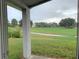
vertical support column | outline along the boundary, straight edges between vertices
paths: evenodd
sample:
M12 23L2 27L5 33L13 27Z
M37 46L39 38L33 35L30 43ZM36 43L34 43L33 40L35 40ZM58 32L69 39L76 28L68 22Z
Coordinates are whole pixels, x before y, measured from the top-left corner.
M8 33L8 26L7 22L8 24L7 17L7 0L0 0L0 59L8 59L8 53L7 55L8 49L7 48L8 42L7 44L8 40L8 35L7 37Z
M79 59L79 0L78 1L78 6L77 17L77 59Z
M31 59L31 45L30 32L30 12L29 8L25 8L27 9L22 9L22 14L23 20L22 18L23 24L23 35L24 33L23 38L24 38L23 41L23 55L24 59Z

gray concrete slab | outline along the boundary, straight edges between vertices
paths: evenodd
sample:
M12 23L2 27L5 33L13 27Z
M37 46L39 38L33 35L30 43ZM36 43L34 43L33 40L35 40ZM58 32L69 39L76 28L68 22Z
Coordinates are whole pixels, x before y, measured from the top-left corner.
M43 56L32 55L31 58L32 59L67 59L65 58L51 58Z
M33 55L32 54L31 59L57 59L55 58L50 58L42 56L39 56Z

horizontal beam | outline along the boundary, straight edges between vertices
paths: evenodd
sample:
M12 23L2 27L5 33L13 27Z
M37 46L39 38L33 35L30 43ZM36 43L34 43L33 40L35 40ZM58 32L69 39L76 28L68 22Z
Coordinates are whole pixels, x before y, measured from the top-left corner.
M21 10L21 7L19 7L16 5L12 3L8 2L7 5L17 9L20 10Z
M16 1L18 0L15 1L19 3L15 3L12 1L8 0L7 2L7 6L8 5L15 8L19 10L26 9L26 6L28 6L24 3L20 1Z
M50 0L45 0L38 3L33 4L35 5L30 5L29 7L31 8L36 6L39 5L40 5L49 1L52 1Z
M8 1L7 4L17 9L22 10L20 9L25 9L27 5L28 8L31 8L44 3L52 0L44 0L40 2L36 3L35 3L31 5L26 4L24 1L20 0L19 1L17 0L6 0ZM27 0L26 1L27 3ZM29 4L30 4L30 3L29 2Z

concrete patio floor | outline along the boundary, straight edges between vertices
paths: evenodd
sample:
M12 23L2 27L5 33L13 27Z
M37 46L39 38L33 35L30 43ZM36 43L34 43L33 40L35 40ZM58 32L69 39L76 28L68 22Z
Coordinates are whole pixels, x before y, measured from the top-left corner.
M51 58L40 56L33 55L32 54L31 59L63 59L61 58Z

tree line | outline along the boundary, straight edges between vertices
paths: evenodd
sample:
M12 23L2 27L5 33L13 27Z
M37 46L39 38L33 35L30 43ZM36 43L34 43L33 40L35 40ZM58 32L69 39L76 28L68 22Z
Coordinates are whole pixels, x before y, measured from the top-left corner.
M43 22L35 23L35 27L62 27L69 28L73 28L77 26L77 24L75 20L76 19L70 18L65 18L61 20L58 24L54 22L52 23L47 23ZM8 24L10 27L20 26L21 28L22 24L22 20L19 21L19 23L16 19L12 19L11 24L9 21ZM33 23L30 19L30 24L32 28L33 24Z
M62 19L59 23L60 24L54 23L56 22L50 23L41 22L39 23L35 23L35 27L62 27L69 28L73 28L77 26L77 24L75 20L76 19L70 18L66 18Z
M10 27L14 27L18 26L22 27L22 20L18 21L16 20L18 19L12 19L11 24L8 20L8 26ZM32 27L33 23L30 19L30 24Z

